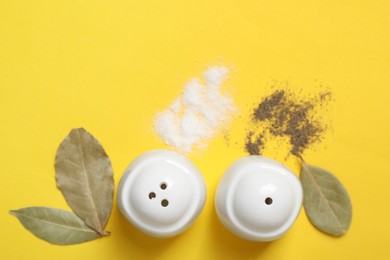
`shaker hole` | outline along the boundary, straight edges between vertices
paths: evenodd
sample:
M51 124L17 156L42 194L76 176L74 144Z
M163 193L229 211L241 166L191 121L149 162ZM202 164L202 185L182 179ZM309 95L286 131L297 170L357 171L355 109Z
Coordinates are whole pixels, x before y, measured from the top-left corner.
M162 183L160 186L161 189L164 190L167 188L167 184L166 183Z
M265 199L265 203L268 205L271 205L273 202L272 198L268 197Z
M167 207L169 203L168 200L165 199L161 201L161 206L163 207Z
M154 192L150 192L148 197L150 198L148 199L152 199L151 200L155 198L156 198L156 194Z

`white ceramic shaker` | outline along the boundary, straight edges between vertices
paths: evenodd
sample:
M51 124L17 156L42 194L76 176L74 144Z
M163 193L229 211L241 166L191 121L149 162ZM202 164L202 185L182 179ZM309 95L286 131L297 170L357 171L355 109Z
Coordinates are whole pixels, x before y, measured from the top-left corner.
M203 176L195 165L185 157L175 152L164 150L154 150L143 154L136 158L127 168L120 182L117 195L117 202L120 210L127 220L140 230L149 235L156 237L169 237L174 236L182 232L190 226L195 220L201 211L204 205L206 197L206 190Z
M280 237L285 234L295 221L300 211L302 204L303 191L299 180L293 173L279 162L260 156L248 156L237 160L226 171L221 180L217 189L215 203L217 214L224 226L238 236L248 240L259 241L271 241Z

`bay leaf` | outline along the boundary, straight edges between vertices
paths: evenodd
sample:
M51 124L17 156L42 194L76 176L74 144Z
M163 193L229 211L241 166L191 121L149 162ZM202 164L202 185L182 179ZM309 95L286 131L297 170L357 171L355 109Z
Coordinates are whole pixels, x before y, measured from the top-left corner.
M350 198L347 191L339 180L331 173L321 168L302 162L302 166L300 178L303 188L304 195L303 204L306 213L311 223L320 230L330 235L337 236L342 236L347 232L351 224L352 216L352 207Z
M102 145L88 132L82 128L71 129L71 133L63 140L58 149L56 155L55 166L57 187L60 189L68 204L77 215L89 226L102 235L107 234L104 230L112 209L114 190L114 182L111 162Z
M99 238L101 235L86 225L78 216L73 213L59 209L43 207L28 207L17 210L11 210L10 214L15 215L23 226L37 237L53 244L62 245L69 245L81 243Z

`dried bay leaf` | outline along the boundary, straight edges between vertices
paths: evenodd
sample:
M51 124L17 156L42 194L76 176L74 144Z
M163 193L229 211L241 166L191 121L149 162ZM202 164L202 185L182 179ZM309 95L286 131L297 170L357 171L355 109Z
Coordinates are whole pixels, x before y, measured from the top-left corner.
M10 214L15 215L23 226L37 237L53 244L62 245L69 245L76 244L92 240L101 237L98 233L89 227L76 215L70 212L58 209L43 207L30 207L17 210L11 210Z
M302 167L300 177L304 193L303 205L306 213L311 223L320 230L328 234L335 236L340 236L345 234L348 230L350 226L352 218L352 207L350 198L347 191L338 179L334 175L327 171L318 167L302 162Z
M62 142L57 151L55 163L56 179L58 188L60 189L68 204L77 215L89 226L102 235L107 234L104 230L112 209L114 190L114 182L111 162L104 149L100 143L88 132L81 127L76 129L72 129L68 136Z

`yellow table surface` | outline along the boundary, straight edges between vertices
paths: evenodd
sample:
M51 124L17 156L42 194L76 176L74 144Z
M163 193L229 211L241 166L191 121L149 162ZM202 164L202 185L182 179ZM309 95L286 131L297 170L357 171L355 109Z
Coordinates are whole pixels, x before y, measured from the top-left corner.
M160 0L125 1L53 0L3 0L0 4L0 155L1 186L0 221L1 226L0 259L282 259L388 259L390 236L390 137L390 2L383 0L292 1L288 0L263 1L199 0L194 1ZM152 149L167 148L151 129L154 116L180 94L187 79L201 75L209 64L224 64L234 68L231 79L225 86L236 102L241 114L232 121L229 144L221 133L214 138L205 151L188 155L204 174L209 194L204 209L192 227L182 235L169 239L155 239L142 234L124 220L115 203L107 228L113 233L109 237L79 245L62 247L49 244L36 238L23 228L16 218L8 214L8 210L31 206L48 206L70 210L54 182L54 155L59 144L72 128L84 127L100 140L112 160L116 187L128 163L141 153ZM221 225L214 210L214 196L218 182L224 171L235 159L246 155L242 148L247 123L245 119L256 102L270 93L273 80L288 83L293 91L303 89L305 93L317 92L320 85L329 86L335 99L326 115L333 128L322 143L304 153L306 161L331 170L348 189L353 203L353 222L348 234L340 238L330 237L315 229L302 211L292 229L283 237L275 242L263 244L244 241L234 236ZM267 156L280 160L298 174L299 166L292 156L285 160L283 153L288 147L272 147L265 152Z

